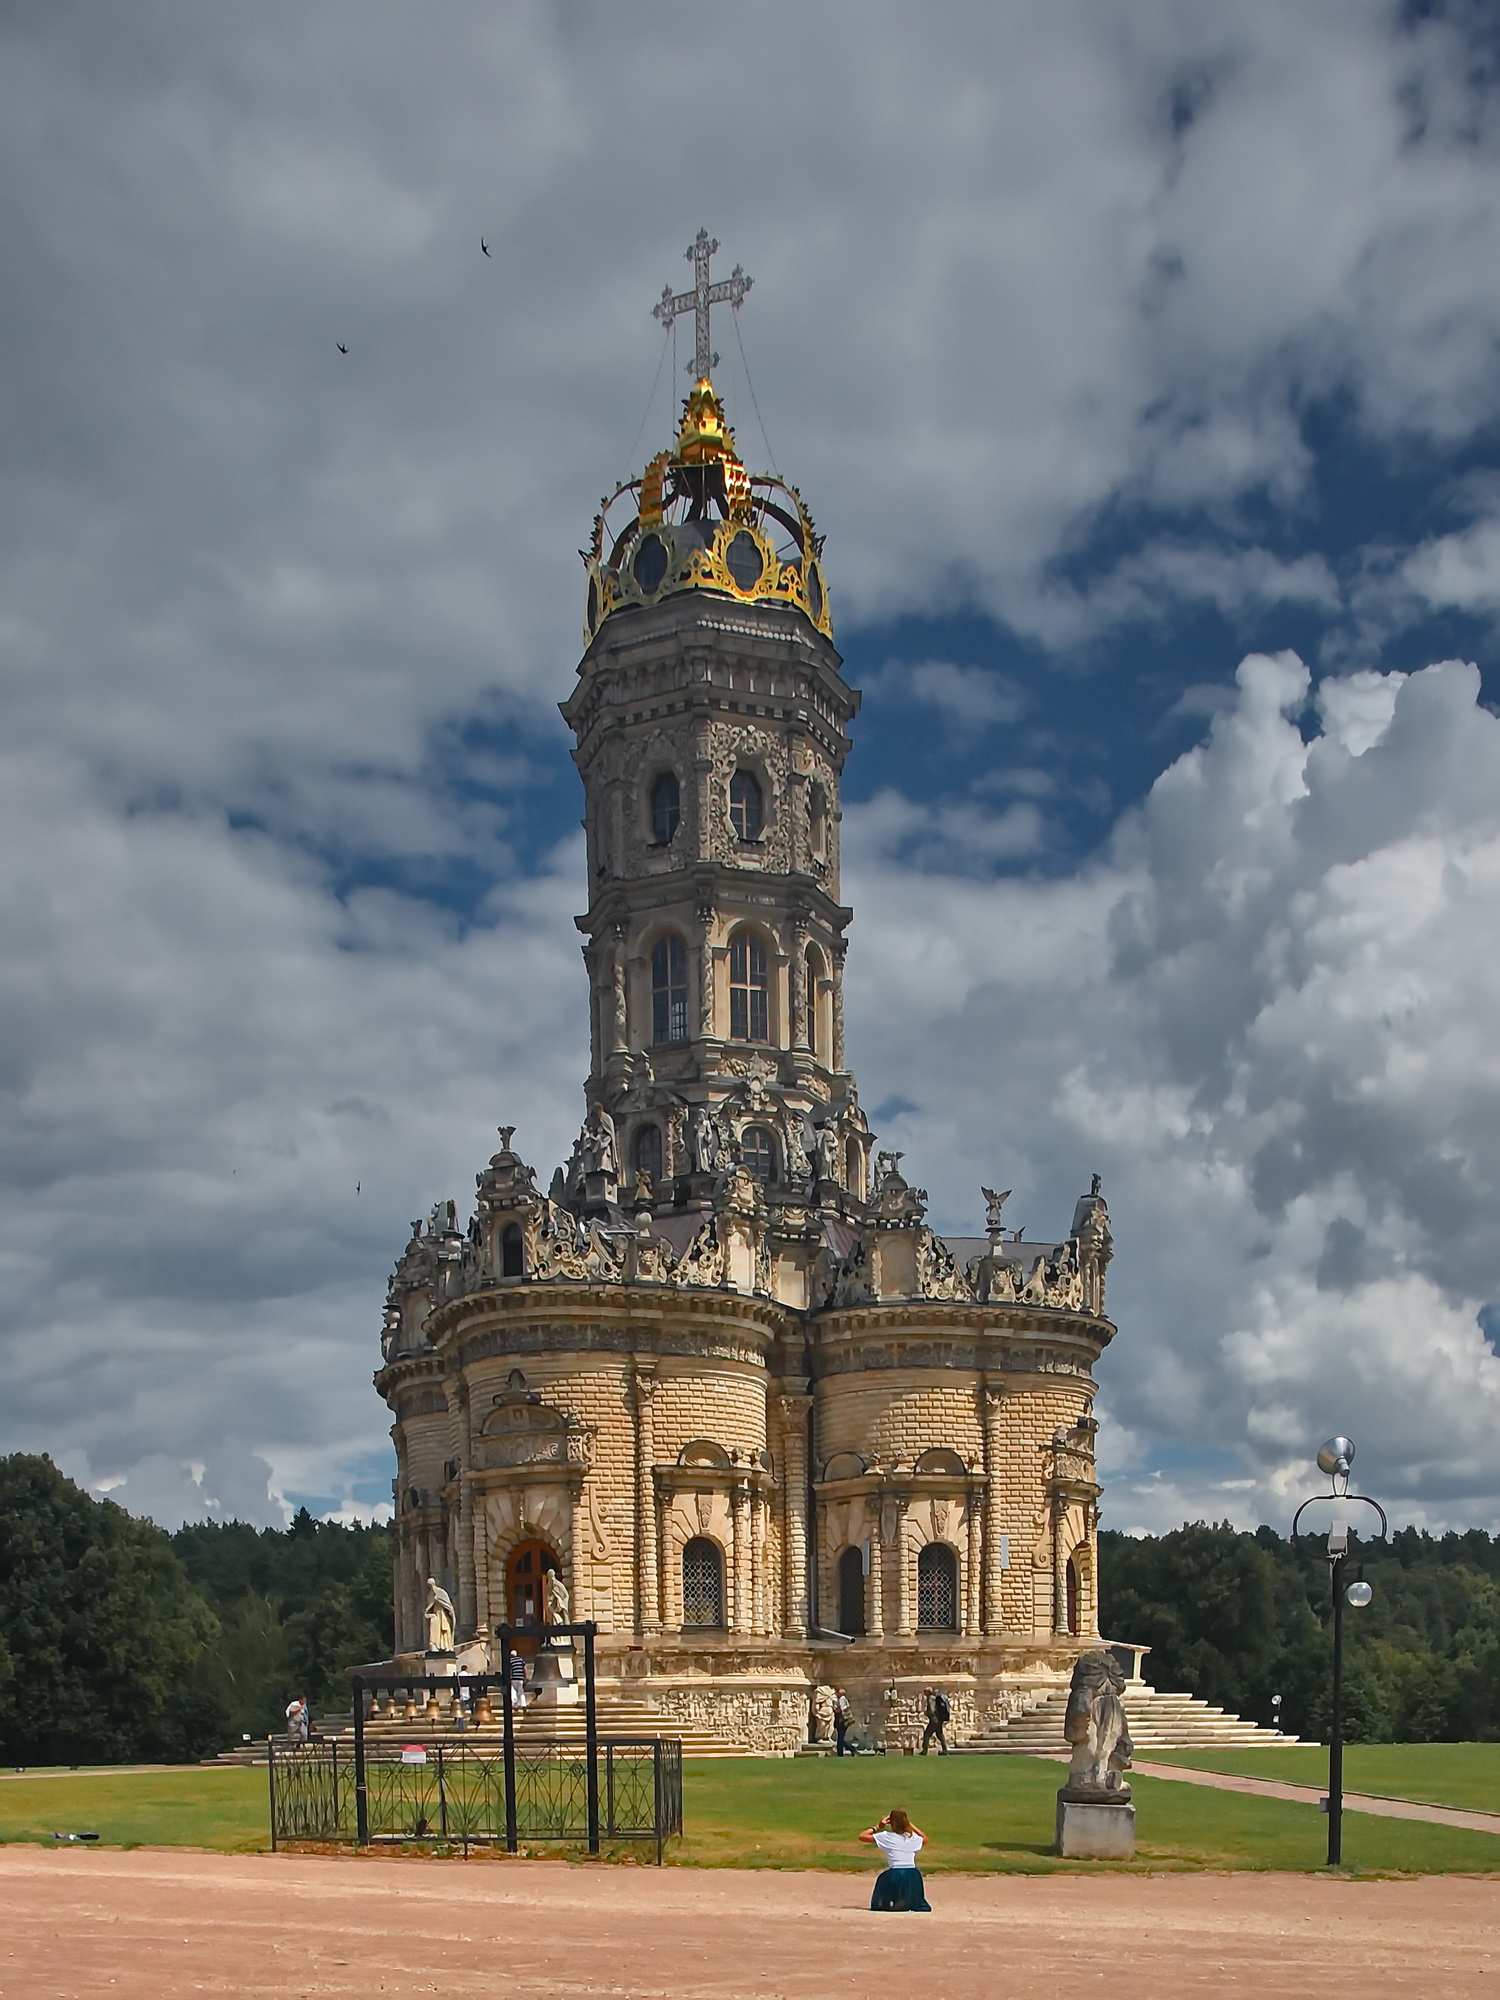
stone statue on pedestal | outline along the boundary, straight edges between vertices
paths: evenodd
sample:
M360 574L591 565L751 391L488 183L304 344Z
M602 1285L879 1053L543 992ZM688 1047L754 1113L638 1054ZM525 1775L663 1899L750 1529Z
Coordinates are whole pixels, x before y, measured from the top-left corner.
M456 1615L452 1600L435 1578L428 1576L427 1581L427 1599L425 1609L426 1633L426 1649L428 1653L447 1653L453 1651L456 1626Z
M570 1594L561 1574L554 1571L548 1573L546 1581L546 1605L547 1623L555 1625L564 1625L570 1622Z
M835 1707L833 1691L828 1685L819 1683L812 1691L811 1702L809 1740L815 1742L832 1740Z
M1129 1766L1133 1749L1122 1699L1126 1676L1111 1654L1098 1650L1083 1654L1075 1663L1064 1722L1064 1735L1073 1752L1064 1796L1075 1801L1122 1804L1130 1798L1130 1788L1121 1775Z

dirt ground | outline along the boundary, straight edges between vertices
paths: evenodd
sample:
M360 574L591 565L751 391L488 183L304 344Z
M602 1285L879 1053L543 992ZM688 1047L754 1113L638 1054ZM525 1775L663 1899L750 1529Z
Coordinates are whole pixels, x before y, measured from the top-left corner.
M1058 2000L1096 1993L1110 2000L1162 2000L1162 1996L1377 2000L1383 1995L1492 1996L1500 1966L1500 1883L1445 1877L1359 1883L1289 1875L930 1877L932 1917L869 1914L867 1878L829 1874L683 1870L520 1862L236 1856L165 1850L58 1852L20 1846L0 1849L0 1996L12 2000L179 2000L179 1996L227 1995L239 2000L369 2000L369 1995L628 2000L886 2000Z

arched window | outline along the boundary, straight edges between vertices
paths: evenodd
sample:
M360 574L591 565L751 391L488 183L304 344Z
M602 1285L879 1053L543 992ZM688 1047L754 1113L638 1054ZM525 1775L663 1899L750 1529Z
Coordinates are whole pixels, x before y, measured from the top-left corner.
M735 773L730 784L729 795L731 823L735 833L741 840L750 841L758 840L762 834L764 822L763 793L759 782L752 772L742 769Z
M816 947L809 946L805 955L805 980L806 1034L808 1050L815 1057L829 1054L822 1029L822 998L823 960Z
M663 1145L661 1128L655 1123L643 1125L637 1132L634 1141L634 1163L636 1171L646 1173L654 1184L663 1178Z
M838 1561L838 1577L839 1631L847 1636L863 1636L867 1630L866 1619L864 1562L862 1550L855 1545L843 1549Z
M716 1543L706 1537L697 1537L684 1544L682 1556L683 1622L685 1628L724 1629L724 1575L722 1555Z
M730 947L730 1030L732 1040L763 1042L769 1040L767 955L763 941L754 933L742 931L732 939Z
M926 1630L957 1630L958 1566L955 1550L943 1543L930 1543L919 1552L917 1568L918 1628Z
M858 1140L850 1136L845 1145L845 1183L850 1193L857 1199L864 1199L863 1174L863 1151Z
M652 839L655 844L664 845L670 843L681 821L679 781L675 773L669 771L657 776L650 794Z
M518 1224L510 1223L503 1228L501 1238L501 1276L506 1277L519 1277L525 1275L524 1246L523 1232Z
M658 1044L683 1041L688 1037L688 978L686 945L680 936L670 932L658 940L652 953L653 1042Z
M741 1135L740 1144L743 1163L754 1179L761 1184L768 1184L775 1177L775 1149L773 1137L765 1127L749 1125Z
M1070 1635L1077 1636L1080 1629L1080 1614L1081 1582L1079 1568L1076 1557L1069 1557L1065 1571L1066 1602L1065 1607L1066 1629Z

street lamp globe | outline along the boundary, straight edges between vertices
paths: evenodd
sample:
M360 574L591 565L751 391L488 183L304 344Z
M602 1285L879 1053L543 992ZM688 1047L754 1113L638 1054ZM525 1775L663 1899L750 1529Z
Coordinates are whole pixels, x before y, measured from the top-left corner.
M1327 1440L1318 1450L1316 1460L1319 1469L1328 1476L1347 1476L1355 1456L1355 1445L1350 1438L1340 1435Z
M1372 1601L1374 1595L1372 1586L1366 1581L1362 1579L1350 1585L1346 1593L1346 1598L1350 1605L1356 1608L1366 1608Z

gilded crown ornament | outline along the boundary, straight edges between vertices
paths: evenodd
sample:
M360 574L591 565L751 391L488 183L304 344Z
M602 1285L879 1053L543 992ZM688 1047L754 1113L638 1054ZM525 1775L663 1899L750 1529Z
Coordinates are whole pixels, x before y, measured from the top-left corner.
M729 280L710 282L710 260L719 245L702 230L687 254L695 269L694 288L675 296L668 286L652 314L669 326L679 314L695 313L694 385L684 400L676 442L601 502L590 547L582 552L588 571L585 635L589 642L613 611L650 604L686 590L707 590L743 602L779 602L801 611L823 635L833 636L821 559L822 541L797 488L769 475L751 475L741 459L720 398L712 385L711 307L723 303L737 310L752 282L737 265Z

